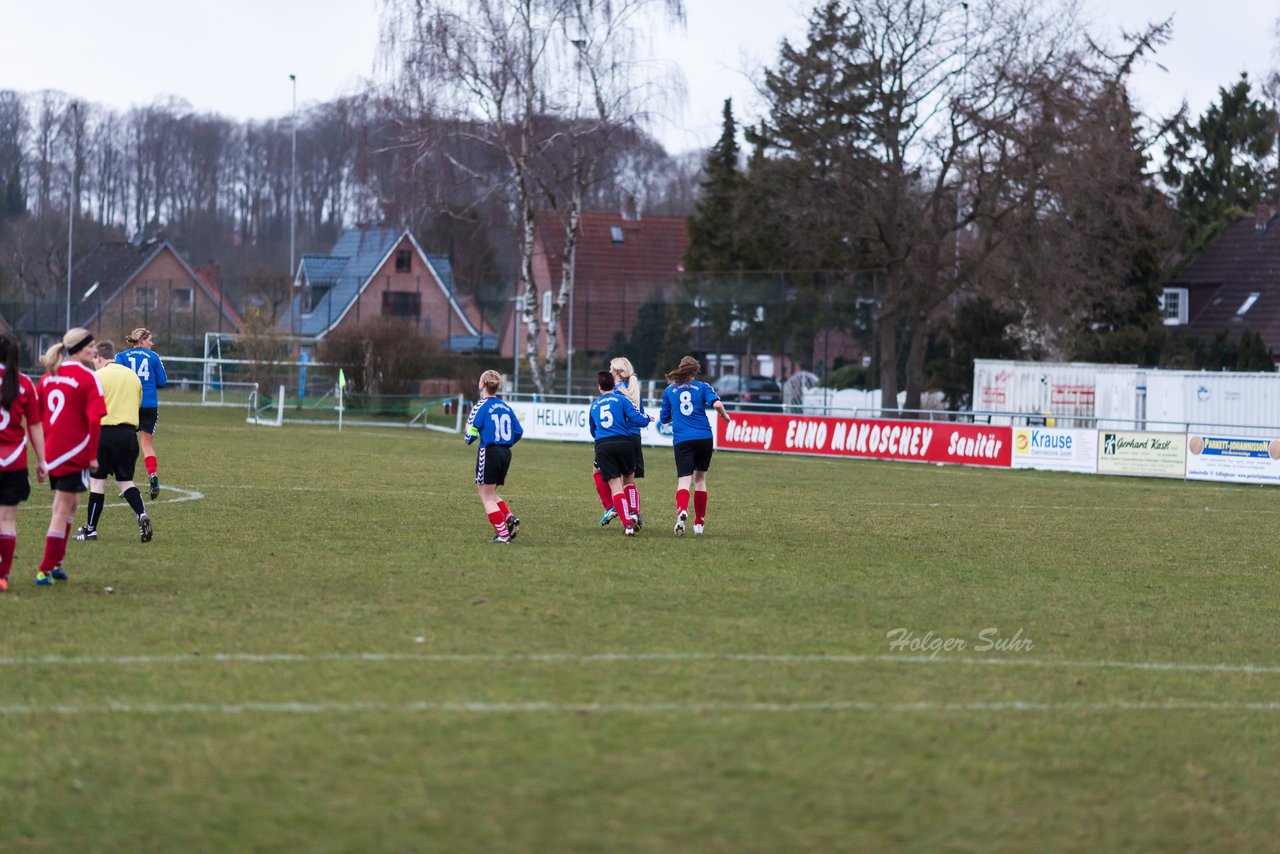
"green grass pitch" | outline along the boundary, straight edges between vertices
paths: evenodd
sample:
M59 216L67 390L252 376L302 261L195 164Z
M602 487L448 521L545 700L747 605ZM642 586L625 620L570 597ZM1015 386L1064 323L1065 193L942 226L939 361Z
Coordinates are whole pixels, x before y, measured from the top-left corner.
M122 501L107 506L98 543L71 543L68 584L38 589L32 582L49 514L47 488L19 511L19 558L0 615L0 851L506 851L1255 850L1275 847L1275 804L1280 792L1280 652L1276 648L1279 491L1251 487L723 453L715 457L707 534L672 537L674 474L670 453L650 450L642 490L646 528L632 541L615 524L600 529L587 445L518 444L506 495L524 525L511 547L494 546L472 482L475 451L451 435L399 429L247 426L240 411L165 407L157 440L166 492L150 508L157 536L144 546ZM892 648L894 630L910 632L925 648ZM981 649L994 636L1018 642L1006 649ZM931 650L950 638L966 648Z

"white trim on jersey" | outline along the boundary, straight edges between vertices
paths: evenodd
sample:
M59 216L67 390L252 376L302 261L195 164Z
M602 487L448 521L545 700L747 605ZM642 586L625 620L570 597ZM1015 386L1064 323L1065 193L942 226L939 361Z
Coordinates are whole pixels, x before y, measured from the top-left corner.
M16 447L12 454L6 457L0 457L0 467L6 467L15 461L20 455L24 454L27 446L27 437L24 432L21 442Z
M55 460L46 461L46 469L51 472L59 466L75 456L87 446L91 436L87 434L78 445Z

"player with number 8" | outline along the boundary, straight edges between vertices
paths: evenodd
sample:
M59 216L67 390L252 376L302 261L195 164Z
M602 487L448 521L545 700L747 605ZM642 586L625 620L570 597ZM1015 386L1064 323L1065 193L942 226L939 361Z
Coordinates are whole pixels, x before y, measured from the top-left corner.
M726 422L733 423L713 387L695 379L700 370L700 363L691 356L684 356L676 369L665 375L669 384L663 395L659 418L662 424L672 423L674 452L678 479L676 496L677 518L674 528L675 536L683 536L687 520L691 485L693 490L695 513L694 534L701 535L704 529L708 498L706 476L714 449L713 434L705 412L708 407L713 407Z

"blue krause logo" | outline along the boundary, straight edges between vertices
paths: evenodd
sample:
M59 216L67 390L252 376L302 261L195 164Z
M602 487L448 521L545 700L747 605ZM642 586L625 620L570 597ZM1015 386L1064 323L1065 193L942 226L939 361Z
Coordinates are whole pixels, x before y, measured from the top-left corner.
M1192 436L1187 447L1193 455L1206 456L1263 459L1280 459L1280 440L1264 438Z
M1030 428L1017 428L1014 437L1014 451L1016 455L1046 458L1071 458L1074 447L1074 437L1069 433Z

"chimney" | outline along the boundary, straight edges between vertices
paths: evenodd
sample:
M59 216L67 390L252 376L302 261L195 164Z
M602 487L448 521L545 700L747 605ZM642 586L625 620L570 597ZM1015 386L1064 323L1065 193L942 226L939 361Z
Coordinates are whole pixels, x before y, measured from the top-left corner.
M621 216L624 221L638 221L640 217L637 200L634 194L628 192L623 194L621 210Z
M1259 204L1255 210L1255 230L1259 233L1265 233L1268 229L1270 223L1280 211L1280 207L1269 204Z
M219 281L220 267L217 261L213 259L208 259L204 268L198 271L202 274L207 281L216 288L220 286Z

